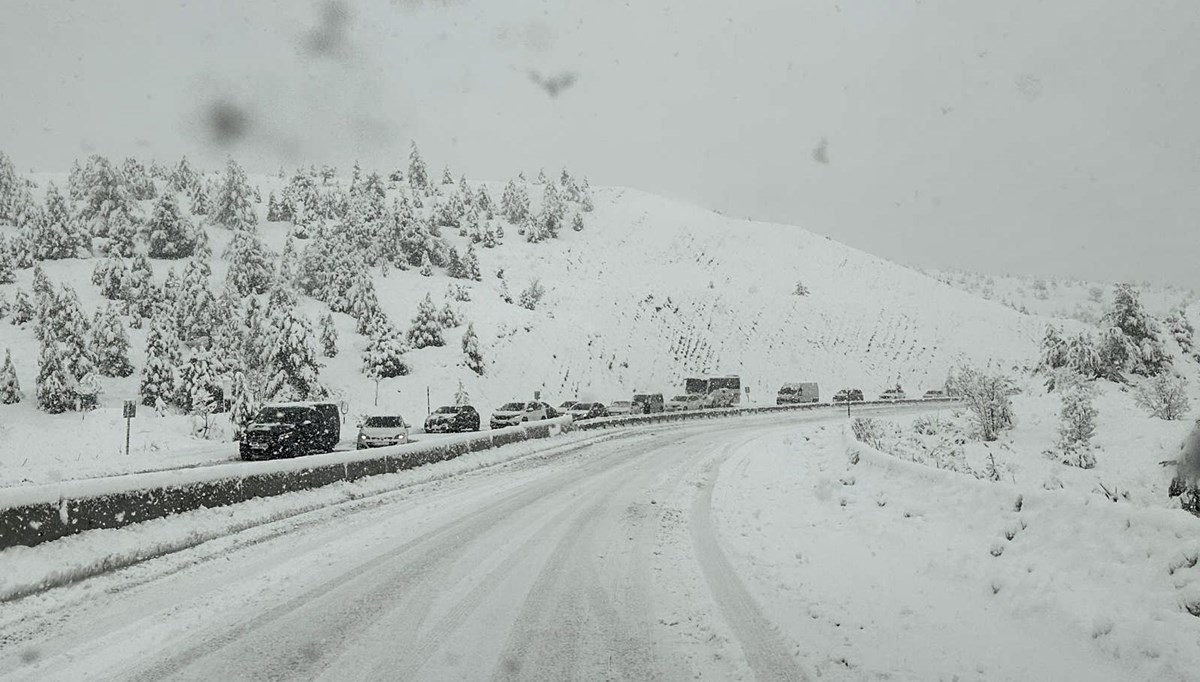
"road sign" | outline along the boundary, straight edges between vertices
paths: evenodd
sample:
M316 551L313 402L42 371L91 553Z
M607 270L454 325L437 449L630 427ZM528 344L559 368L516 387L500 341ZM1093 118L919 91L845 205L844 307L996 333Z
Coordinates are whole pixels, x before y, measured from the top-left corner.
M123 408L123 417L129 419L136 416L136 402L132 400L125 400Z

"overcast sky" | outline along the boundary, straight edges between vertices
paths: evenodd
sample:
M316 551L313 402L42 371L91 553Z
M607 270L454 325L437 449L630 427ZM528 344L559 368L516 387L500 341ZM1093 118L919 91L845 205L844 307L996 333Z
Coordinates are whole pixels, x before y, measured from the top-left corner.
M429 162L478 179L505 179L522 170L569 168L596 183L631 186L747 217L795 224L910 265L1200 284L1200 39L1200 4L1192 0L913 0L812 1L582 0L348 0L340 12L320 3L231 0L93 2L57 0L5 0L0 37L0 145L23 170L66 170L74 158L93 153L174 160L184 153L212 167L230 153L259 171L309 163L391 168L405 164L409 139L416 139ZM529 73L543 79L574 72L576 80L553 97ZM215 119L235 138L223 145L213 134Z

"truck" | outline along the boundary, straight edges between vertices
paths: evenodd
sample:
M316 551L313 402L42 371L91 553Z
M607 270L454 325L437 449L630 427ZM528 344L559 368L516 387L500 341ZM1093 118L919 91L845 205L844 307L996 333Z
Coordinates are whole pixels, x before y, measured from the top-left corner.
M783 384L778 391L776 401L777 405L795 404L804 403L815 403L819 402L819 388L817 383L813 382L795 382Z
M715 377L701 378L691 378L685 379L685 393L704 396L701 407L710 408L737 406L740 402L742 389L740 377L733 375Z

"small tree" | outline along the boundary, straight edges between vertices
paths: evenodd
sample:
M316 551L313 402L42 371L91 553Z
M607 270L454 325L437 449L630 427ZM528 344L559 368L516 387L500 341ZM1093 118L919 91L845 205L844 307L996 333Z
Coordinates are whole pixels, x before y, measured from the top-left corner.
M139 393L143 405L158 408L165 405L173 405L178 403L178 385L177 368L181 365L182 355L171 318L165 315L160 315L153 318L147 338L146 363L143 372Z
M333 318L332 313L328 313L320 318L320 340L325 357L331 358L336 357L338 350L337 344L338 338L337 332Z
M37 404L39 409L52 414L57 414L73 409L75 405L75 397L74 390L75 380L66 367L57 338L48 334L41 342L38 374L36 383L37 389Z
M979 436L986 441L995 441L999 436L1000 432L1013 426L1014 422L1010 394L1012 386L1010 379L1002 374L989 372L972 367L964 363L953 372L947 383L955 395L961 396L966 406L971 413Z
M442 329L438 319L438 312L432 300L431 295L427 294L425 298L419 305L418 312L408 333L408 339L414 348L418 349L433 346L439 347L445 345Z
M240 438L242 433L258 410L259 406L252 389L244 373L238 369L233 375L230 388L232 404L229 417L235 431L234 436L235 440Z
M378 330L369 343L363 355L363 373L370 378L377 380L407 375L409 371L408 366L404 359L404 355L408 348L400 332L389 325Z
M146 227L149 234L149 255L154 258L177 259L192 256L195 250L195 231L189 220L182 213L174 196L169 194L163 194L156 203L152 217Z
M1096 460L1092 450L1091 441L1095 431L1095 420L1098 413L1093 404L1095 390L1093 385L1080 375L1067 369L1058 371L1054 382L1061 397L1061 418L1057 453L1059 460L1065 464L1087 469L1095 466Z
M263 365L267 378L264 398L274 400L309 400L323 397L327 393L319 381L320 364L317 359L310 322L291 307L282 307L272 311L262 349Z
M104 309L97 311L92 327L91 349L96 358L96 369L103 377L129 377L134 371L129 359L129 339L115 303L110 302Z
M1136 403L1155 417L1166 420L1178 420L1183 418L1191 407L1186 392L1186 379L1181 375L1172 375L1164 373L1157 376L1143 379L1136 384L1134 396Z
M798 281L792 293L796 296L807 296L810 292L807 286L806 286L800 281Z
M427 250L423 255L421 265L420 274L425 277L433 277L433 267Z
M428 185L427 168L414 141L410 148L408 175L408 180L411 187L414 191L427 189Z
M478 259L478 255L473 244L468 246L463 262L463 274L465 278L475 281L482 281L482 277Z
M520 295L520 306L532 311L536 309L544 296L545 291L537 278L531 280L530 284Z
M577 232L581 232L584 228L584 224L582 216L579 212L576 212L572 220L572 229Z
M459 326L461 322L459 313L455 310L448 299L444 304L438 315L438 322L443 329L450 329Z
M472 323L468 325L467 329L462 338L462 348L465 358L467 367L473 371L476 375L483 375L485 370L484 360L480 351L478 338L476 334Z
M23 396L21 390L19 381L11 357L11 351L6 349L4 364L0 369L0 404L14 404L20 402Z
M454 395L454 404L457 406L464 406L470 404L470 397L461 379L458 382L457 388Z
M233 240L225 253L231 264L226 277L226 286L242 296L265 293L270 289L274 275L271 255L256 234L242 229L236 229L234 233Z

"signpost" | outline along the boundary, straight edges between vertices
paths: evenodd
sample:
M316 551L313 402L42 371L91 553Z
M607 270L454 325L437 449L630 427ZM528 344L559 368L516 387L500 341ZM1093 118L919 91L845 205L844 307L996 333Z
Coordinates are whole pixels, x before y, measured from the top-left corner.
M132 400L125 400L123 408L123 415L127 422L126 438L125 445L125 455L128 456L130 448L130 440L131 422L132 418L136 416L136 402Z
M750 401L750 386L748 385L744 387L744 391L746 395L748 405Z

